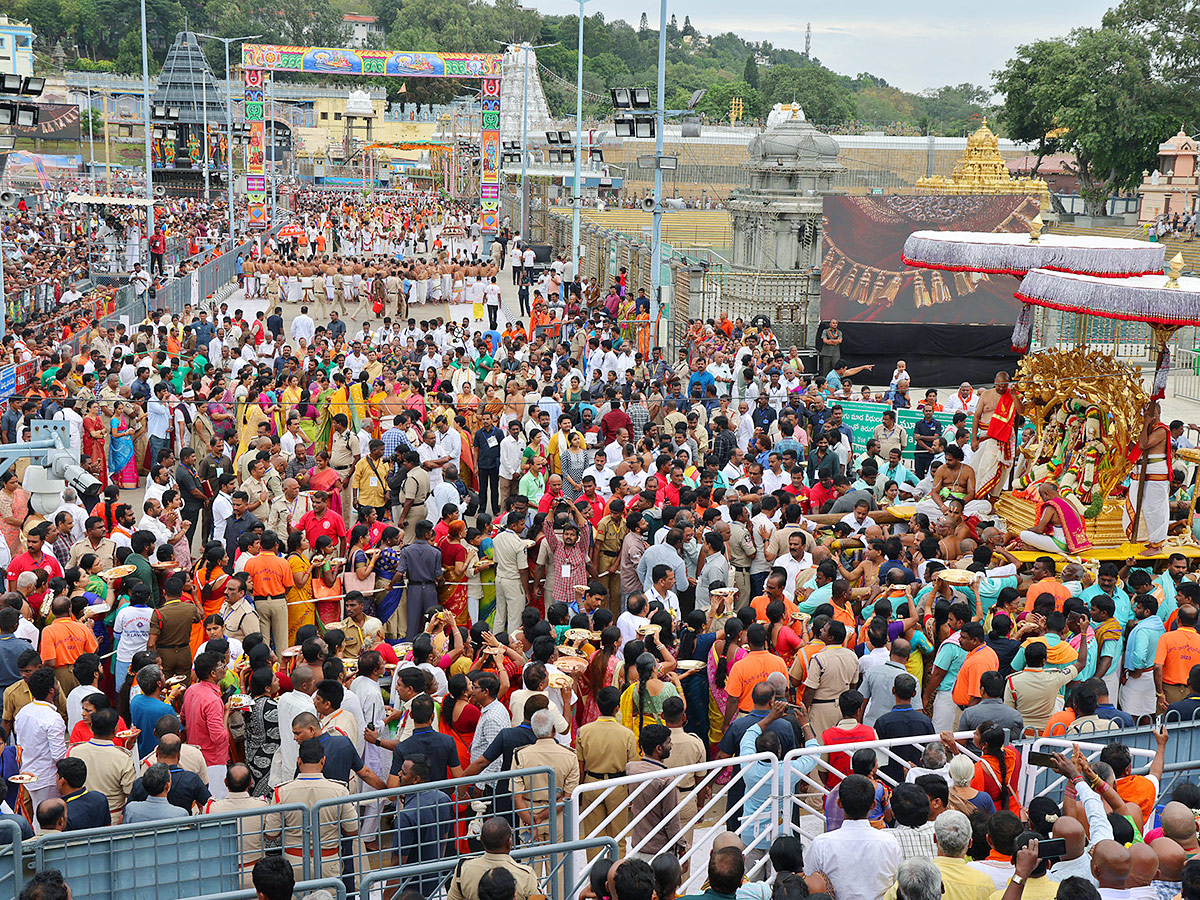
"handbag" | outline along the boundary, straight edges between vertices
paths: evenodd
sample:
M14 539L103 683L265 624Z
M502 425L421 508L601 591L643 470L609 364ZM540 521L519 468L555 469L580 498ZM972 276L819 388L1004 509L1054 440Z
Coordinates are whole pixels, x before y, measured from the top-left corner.
M383 309L383 302L377 298L372 305L373 312L377 315L382 313Z

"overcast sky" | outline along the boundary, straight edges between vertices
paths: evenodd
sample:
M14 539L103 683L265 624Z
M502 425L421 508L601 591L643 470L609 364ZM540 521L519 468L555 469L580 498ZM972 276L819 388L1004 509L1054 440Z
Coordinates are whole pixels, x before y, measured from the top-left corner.
M681 25L686 14L700 33L717 34L731 30L749 41L769 41L775 46L803 50L806 22L812 22L812 53L834 71L853 76L866 70L907 91L967 82L992 86L991 72L1003 66L1017 45L1066 34L1073 27L1098 25L1105 10L1116 3L1105 0L1063 0L1047 5L980 4L932 0L910 4L893 0L864 0L851 4L829 2L813 6L796 3L730 3L725 0L691 0L687 3L668 2L668 16L673 13ZM587 16L601 10L607 19L624 19L636 28L642 12L647 12L652 28L657 26L658 7L643 0L594 0L586 6ZM561 15L577 13L578 4L569 0L525 0L542 12Z

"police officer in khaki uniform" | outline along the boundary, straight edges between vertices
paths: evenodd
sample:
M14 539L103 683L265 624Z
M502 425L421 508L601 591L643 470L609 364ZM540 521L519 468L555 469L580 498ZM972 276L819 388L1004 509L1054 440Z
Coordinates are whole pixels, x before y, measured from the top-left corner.
M161 608L153 612L150 618L150 630L146 648L157 650L162 660L162 669L167 676L186 675L192 670L192 659L190 644L192 626L203 622L204 614L200 607L192 602L184 603L181 599L180 581L177 576L171 576L163 587L166 601Z
M427 518L426 501L431 491L429 476L422 465L419 454L414 451L408 451L403 455L402 464L406 472L400 499L401 508L396 523L397 527L402 528L404 533L404 542L408 544L414 540L416 523Z
M668 769L690 766L707 761L707 752L702 740L683 728L686 717L686 706L680 697L672 697L664 701L662 714L665 723L670 730L672 750L664 761ZM686 825L697 812L698 801L693 792L699 779L696 773L682 775L676 787L684 800L680 813L681 824ZM691 845L691 829L687 829L685 835Z
M555 739L556 721L559 714L555 708L537 711L531 719L531 727L537 740L534 744L520 748L513 755L513 770L538 767L548 767L554 771L556 796L550 796L547 775L517 776L512 781L516 812L526 829L532 830L533 841L546 842L549 838L548 809L555 811L557 834L564 834L563 805L580 782L579 760L571 749L560 744ZM560 866L557 877L559 884L558 896L565 896L564 872Z
M738 589L736 606L739 608L749 603L751 598L749 569L756 555L756 549L751 531L749 510L746 505L739 503L732 503L729 508L730 518L729 557L733 583Z
M250 769L243 763L234 763L227 769L225 782L228 792L223 799L210 799L204 808L203 813L217 815L250 810L265 811L270 805L265 798L249 796L252 779ZM239 866L242 873L242 888L252 888L251 874L255 863L262 857L262 832L267 816L248 816L238 820L240 849Z
M600 713L599 718L579 729L576 748L582 782L586 784L622 777L627 763L638 758L637 741L633 731L616 720L615 714L620 704L620 691L615 687L607 685L598 692L596 700ZM626 788L616 788L599 800L600 794L584 794L582 804L585 809L596 802L596 808L584 818L584 833L591 835L601 833L618 840L627 822L624 806L627 795Z
M516 862L510 855L512 848L512 828L507 820L495 816L483 823L480 833L480 841L484 851L481 856L460 860L451 879L448 900L479 900L478 885L485 873L495 868L504 869L512 875L516 884L514 900L527 900L531 895L540 894L537 876L533 869Z
M618 617L622 611L621 601L619 557L624 538L629 531L624 518L625 505L621 498L615 498L610 502L609 512L596 524L594 550L594 564L598 580L608 589L607 604L614 617Z
M136 764L128 751L115 745L114 736L119 717L114 709L97 710L93 715L93 737L89 740L75 745L68 752L69 757L82 760L86 765L86 788L103 794L107 799L113 822L118 822L138 774Z
M322 743L318 738L307 738L299 744L298 773L296 779L281 784L274 790L274 803L279 804L299 803L310 807L323 800L348 797L350 793L345 784L325 778L323 774L325 755ZM342 866L340 857L342 837L358 835L357 810L349 805L338 804L322 807L319 814L321 867L319 878L335 878L340 876ZM302 863L304 849L300 840L303 822L299 810L283 813L283 827L288 835L282 851L292 864L297 880L301 879ZM280 831L265 833L268 840L279 838Z
M351 500L349 484L353 469L360 455L360 451L358 437L349 430L349 421L345 413L336 413L333 418L330 455L330 465L338 474L341 480L341 497L343 510L350 510Z

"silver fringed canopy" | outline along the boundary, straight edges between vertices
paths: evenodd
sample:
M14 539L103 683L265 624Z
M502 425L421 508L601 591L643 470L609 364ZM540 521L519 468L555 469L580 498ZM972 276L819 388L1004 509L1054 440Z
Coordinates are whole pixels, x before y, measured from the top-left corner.
M910 266L956 271L1023 276L1034 268L1115 278L1162 273L1164 269L1164 247L1160 244L1135 240L1104 237L1044 234L1035 242L1025 233L951 232L917 231L907 238L902 255L903 261Z
M1160 274L1118 279L1065 273L1036 269L1026 275L1015 294L1023 303L1102 318L1139 322L1170 329L1200 325L1200 277L1180 277L1176 287L1167 287L1169 279Z

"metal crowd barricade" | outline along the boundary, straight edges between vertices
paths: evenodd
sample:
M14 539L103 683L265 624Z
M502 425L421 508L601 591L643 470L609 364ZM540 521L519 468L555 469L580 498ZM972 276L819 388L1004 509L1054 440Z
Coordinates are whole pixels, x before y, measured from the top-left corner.
M345 884L339 879L328 878L304 881L295 883L292 896L303 897L314 891L323 890L332 893L337 900L346 900L347 894ZM244 890L216 893L210 893L179 898L179 900L255 900L257 893L252 887Z
M745 833L757 832L760 824L767 825L753 840L745 840L747 852L767 849L773 837L773 823L778 820L779 774L778 760L772 754L756 754L732 759L724 759L581 784L571 794L568 822L570 839L589 836L582 831L608 836L617 842L622 852L645 853L651 839L662 838L662 846L688 845L679 858L682 866L695 859L692 870L704 870L709 844L698 833L706 830L705 820L712 814L724 822L731 816L741 817L749 798L759 799L763 788L769 789L769 796L749 819L742 819L741 827ZM647 818L668 795L690 776L695 779L692 789L679 793L677 805L666 815L679 814L680 827L677 833L665 833L664 828L652 828L638 841L632 836L636 826L654 824ZM743 763L748 765L759 761L769 763L767 771L752 781L744 776ZM726 784L716 784L721 771L733 766L732 776ZM751 879L766 862L765 856L746 872ZM664 787L654 788L654 781L664 781ZM619 825L622 814L628 818L624 825ZM634 805L641 806L640 811L633 813ZM686 808L694 802L694 812Z
M926 745L940 743L940 735L932 734L842 744L798 747L786 754L781 764L782 797L781 801L783 830L788 831L793 829L812 838L805 816L817 816L811 820L813 827L819 824L824 831L824 804L832 788L823 776L834 772L839 780L844 774L829 762L830 755L836 753L852 756L857 750L870 749L875 751L879 767L878 778L895 787L896 781L883 768L893 761L906 769L913 764L897 752L901 748L923 751ZM972 731L954 732L954 737L959 743L960 751L972 759L978 758L962 744L973 737ZM798 764L805 759L814 759L810 772L800 773Z
M510 855L517 861L535 868L544 894L551 900L567 900L577 897L588 881L587 869L576 877L570 870L575 857L590 850L602 850L599 855L615 861L620 851L616 841L608 837L598 837L514 848ZM365 900L374 900L400 893L409 888L417 888L426 898L448 894L453 873L461 861L474 857L473 852L470 856L450 857L435 861L380 869L364 874L359 885L359 896ZM241 898L204 898L204 900L241 900Z
M10 820L0 822L0 897L17 897L24 882L21 831L17 823Z
M456 850L478 836L478 830L486 819L499 814L512 822L522 844L532 846L558 843L562 839L556 814L563 806L557 799L556 777L552 768L531 767L498 773L361 793L320 801L311 807L309 842L306 861L312 874L319 874L322 859L331 868L330 862L336 853L340 856L343 876L352 890L354 876L385 868L403 851L416 851L419 859L453 858L457 853L446 854L446 846ZM452 796L453 818L443 846L429 847L420 842L420 830L400 826L396 813L399 799L429 790L445 790L457 792L459 788L476 788L476 797L464 800ZM545 838L531 833L514 810L519 806L527 807L533 815L549 811ZM358 825L358 835L341 835L336 846L333 838L323 839L319 832L323 812L327 825L353 820ZM518 793L512 785L515 778L523 778L527 787ZM372 834L364 833L363 822L372 823ZM369 850L365 846L370 837L379 849Z
M1021 746L1022 756L1021 797L1024 804L1038 796L1048 796L1060 803L1066 786L1064 777L1050 769L1029 764L1028 758L1029 752L1061 752L1069 755L1074 747L1078 746L1090 762L1098 759L1101 751L1106 745L1118 741L1127 745L1134 762L1134 771L1139 772L1139 761L1147 768L1155 755L1155 751L1136 746L1137 732L1142 729L1130 729L1089 735L1038 738ZM1148 735L1153 743L1153 735L1146 729Z
M25 847L34 871L51 868L60 870L76 896L97 900L171 900L206 893L243 890L248 882L248 874L259 857L282 846L299 848L293 860L299 881L313 874L309 867L311 834L309 806L301 804L281 804L227 814L194 816L184 819L127 824L78 831L44 833ZM287 823L294 816L298 824Z

